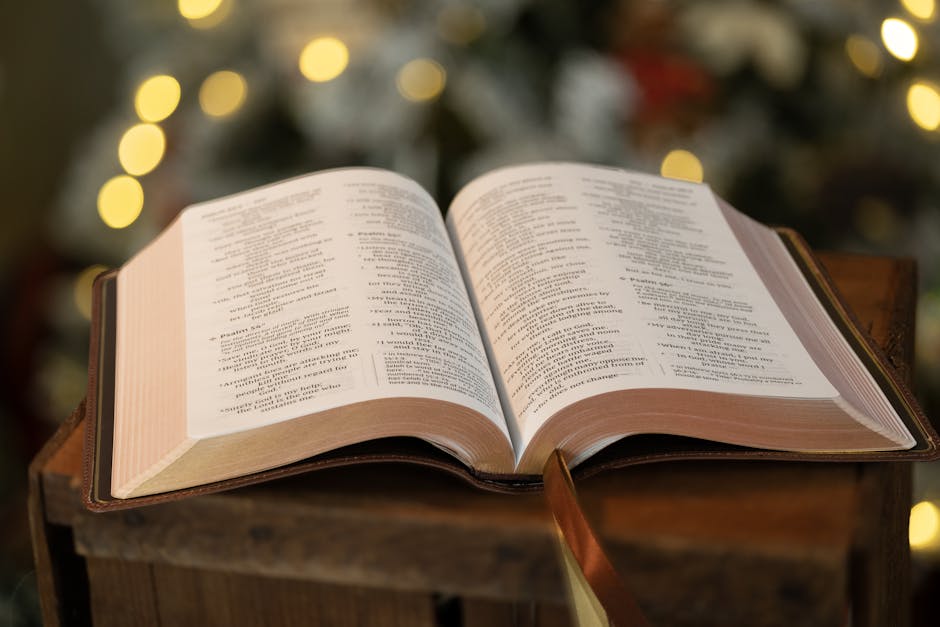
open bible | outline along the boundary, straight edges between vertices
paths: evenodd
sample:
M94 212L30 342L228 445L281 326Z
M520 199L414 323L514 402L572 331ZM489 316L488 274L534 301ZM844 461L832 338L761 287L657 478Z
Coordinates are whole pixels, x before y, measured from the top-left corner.
M617 442L659 433L713 441L739 452L826 459L934 456L938 438L917 406L844 311L798 235L762 226L726 204L703 185L590 165L546 163L498 169L469 183L456 195L445 215L418 183L389 171L357 167L316 173L189 207L150 244L118 270L99 277L96 289L89 390L86 498L92 507L159 499L174 491L218 489L323 464L415 457L405 438L419 438L432 466L444 458L479 483L509 487L534 485L551 451L559 449L571 466L616 463Z

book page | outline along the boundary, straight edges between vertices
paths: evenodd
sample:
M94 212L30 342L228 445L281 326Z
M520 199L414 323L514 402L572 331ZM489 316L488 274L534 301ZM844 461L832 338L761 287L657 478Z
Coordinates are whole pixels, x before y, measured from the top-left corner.
M447 218L473 295L504 400L504 410L519 451L552 414L578 400L611 391L640 388L678 388L764 396L830 398L838 394L814 364L745 256L707 186L599 167L570 164L543 164L503 169L484 176L465 187L452 204Z
M188 208L183 217L189 434L201 438L244 430L364 400L414 396L455 402L480 412L506 431L473 312L438 208L428 194L412 181L389 172L364 168L332 171L291 180Z

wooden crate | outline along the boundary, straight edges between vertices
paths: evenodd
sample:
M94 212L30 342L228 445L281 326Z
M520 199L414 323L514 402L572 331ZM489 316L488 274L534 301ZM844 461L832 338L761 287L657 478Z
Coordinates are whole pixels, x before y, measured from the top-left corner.
M571 625L552 527L540 494L504 495L479 491L451 477L406 466L382 465L325 471L238 490L128 511L96 514L83 510L79 498L82 425L70 420L56 434L30 466L30 512L43 614L46 624L145 625ZM642 466L604 474L578 484L585 509L605 540L611 556L654 625L903 625L909 623L909 558L906 533L912 475L908 464L853 464L750 462L678 462ZM912 262L887 258L829 254L821 256L850 305L896 366L907 376L912 352L915 269Z

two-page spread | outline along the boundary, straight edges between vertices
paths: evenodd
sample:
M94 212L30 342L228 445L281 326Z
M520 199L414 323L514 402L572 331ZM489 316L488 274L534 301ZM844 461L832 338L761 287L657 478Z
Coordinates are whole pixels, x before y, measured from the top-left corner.
M805 272L808 253L797 237L780 235L731 208L703 185L584 164L546 163L507 168L482 176L464 187L446 210L447 219L430 195L412 180L382 169L352 168L313 174L190 207L155 240L107 280L110 298L100 294L92 362L112 363L113 376L92 376L92 420L98 427L95 483L98 500L144 497L268 472L352 446L415 437L430 443L478 478L510 482L536 479L547 457L558 448L574 466L619 440L637 434L674 434L756 449L815 455L935 449L935 436L905 389L888 384L837 311Z

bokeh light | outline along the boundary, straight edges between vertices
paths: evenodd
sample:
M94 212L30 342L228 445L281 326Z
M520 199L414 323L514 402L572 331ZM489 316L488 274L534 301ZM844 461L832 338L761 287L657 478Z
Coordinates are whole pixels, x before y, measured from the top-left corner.
M917 549L926 548L937 543L940 538L940 510L932 503L928 501L921 501L913 506L910 513L909 528L909 542L911 547Z
M208 17L217 11L222 3L222 0L178 0L178 9L181 15L187 19L192 20L199 20Z
M125 132L120 141L118 148L118 155L120 163L128 174L139 176L147 173L154 169L161 161L165 151L165 135L158 125L147 123L142 123L133 126Z
M167 75L156 75L147 79L138 87L135 97L135 109L140 119L146 122L160 122L172 114L179 104L181 93L180 85L174 77Z
M883 21L881 28L882 40L887 50L898 59L905 61L910 61L915 57L919 46L919 40L916 32L910 24L903 20L896 18L889 18Z
M108 268L104 265L96 264L86 268L78 274L75 280L73 288L73 296L75 305L79 312L85 319L90 320L92 311L92 288L94 279Z
M879 48L875 43L861 35L851 35L847 40L845 46L846 53L852 63L857 70L864 75L870 78L875 78L881 75L883 64L882 55Z
M422 102L432 100L439 96L446 84L446 73L443 67L434 60L426 58L419 58L408 62L399 70L396 81L399 93L408 100L414 102Z
M230 15L233 4L232 0L179 0L178 6L181 14L193 28L201 30L208 30L221 24Z
M108 226L115 229L125 228L134 222L142 211L144 200L143 188L135 178L125 175L119 175L109 180L101 187L97 199L98 213L104 223Z
M199 103L203 112L212 117L226 117L238 111L245 101L247 94L247 84L244 78L235 71L223 70L214 73L207 77L200 87L199 94Z
M906 101L909 114L914 122L924 130L932 131L940 127L940 92L935 85L919 80L908 88Z
M913 16L921 20L928 21L932 20L935 15L935 0L901 0L901 3L908 12Z
M662 176L670 178L698 182L702 182L704 178L704 171L700 160L692 153L685 150L677 149L669 152L663 160L661 165L660 172Z
M299 67L302 74L309 80L313 82L327 82L339 76L347 67L349 59L349 53L345 43L334 37L322 37L310 41L301 52L299 59Z

